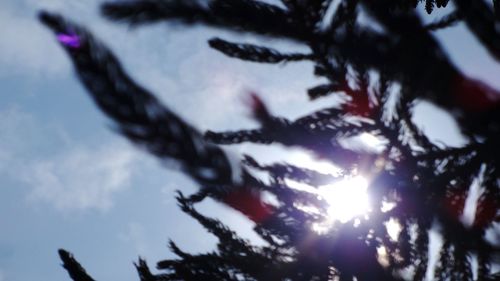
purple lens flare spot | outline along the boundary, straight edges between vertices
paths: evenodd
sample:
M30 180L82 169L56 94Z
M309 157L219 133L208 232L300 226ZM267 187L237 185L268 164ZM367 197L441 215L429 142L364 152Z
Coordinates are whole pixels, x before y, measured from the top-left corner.
M78 48L81 46L81 42L79 36L75 34L71 34L59 33L61 34L57 34L57 38L59 42L60 42L64 45L71 48Z

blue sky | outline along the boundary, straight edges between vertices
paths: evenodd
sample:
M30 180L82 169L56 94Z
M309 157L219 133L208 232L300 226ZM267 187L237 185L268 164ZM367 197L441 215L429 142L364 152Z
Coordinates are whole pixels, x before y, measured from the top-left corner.
M140 254L153 265L158 260L172 256L166 247L168 239L173 239L185 250L196 252L213 249L215 240L191 219L179 211L173 198L176 188L189 193L196 190L196 186L182 174L162 167L155 159L136 149L109 129L109 123L92 103L75 77L68 59L49 33L36 21L36 11L42 8L59 12L85 25L114 50L132 76L155 93L171 108L201 129L223 130L254 126L241 99L248 90L254 90L261 94L275 113L293 118L329 104L333 100L328 98L312 103L308 102L304 89L317 84L311 64L269 65L252 64L230 59L208 48L206 40L214 35L246 42L260 42L284 50L303 50L301 46L285 42L229 33L200 27L185 29L181 27L161 24L133 30L106 21L99 16L98 7L102 0L2 0L0 7L0 281L43 280L69 280L57 257L57 249L62 247L71 251L97 280L137 280L132 263ZM443 43L459 67L500 89L500 79L494 79L500 69L461 25L451 30L438 33ZM431 138L453 145L463 145L450 118L426 103L417 108L416 119ZM204 213L218 217L248 238L257 239L251 231L252 224L239 214L217 204L208 202L201 207ZM231 153L250 152L263 161L283 157L266 149L248 145L233 148Z

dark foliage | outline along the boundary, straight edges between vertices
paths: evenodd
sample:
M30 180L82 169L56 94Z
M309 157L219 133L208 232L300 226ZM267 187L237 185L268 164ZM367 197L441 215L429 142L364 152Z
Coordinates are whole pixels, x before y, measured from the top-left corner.
M94 279L89 276L84 269L74 258L71 254L64 250L60 249L59 251L59 255L61 259L63 262L63 267L67 270L70 275L71 278L76 281L94 281Z
M311 99L337 94L344 102L292 121L272 115L257 95L250 96L253 116L260 124L260 128L230 132L207 132L203 135L172 112L128 76L112 53L85 29L57 15L42 13L40 19L54 31L73 62L79 77L100 109L113 120L118 132L164 161L176 161L184 171L201 185L199 192L188 197L179 192L177 199L180 208L218 238L217 251L195 255L184 252L172 241L169 246L179 259L158 261L159 273L152 273L143 259L136 264L141 280L354 280L423 280L428 270L430 229L437 231L444 237L434 274L437 280L485 280L498 280L499 276L491 268L499 263L499 244L485 237L487 232L498 231L500 198L500 92L462 73L450 60L433 35L433 31L463 22L496 61L500 58L498 0L491 7L482 1L453 0L453 11L429 25L423 25L414 7L421 3L429 14L448 5L448 0L410 0L402 1L342 0L330 16L328 12L334 0L282 0L282 6L251 0L143 0L113 2L102 6L103 15L112 20L137 26L158 21L175 21L186 24L199 24L291 40L310 48L309 54L289 54L263 46L231 42L218 38L209 40L209 46L233 58L262 63L290 63L306 59L314 63L316 75L328 79L327 83L311 87L307 92ZM369 191L373 209L368 220L335 224L321 232L313 229L327 220L328 201L316 194L287 186L287 179L303 183L315 188L357 174L370 178ZM320 158L332 162L343 170L340 175L329 175L283 163L263 166L250 156L245 156L239 165L231 165L227 155L217 146L244 142L267 144L274 143L305 148ZM458 122L469 143L459 149L433 144L418 128L411 118L414 105L420 100L426 100L448 111ZM268 243L257 248L226 227L221 221L203 216L194 206L209 196L240 211L255 222L255 231ZM345 145L345 140L366 133L385 140L386 144L381 152L355 150ZM469 224L461 220L471 185L479 185L481 189L473 221ZM73 280L92 280L70 254L60 250L64 265ZM397 221L402 228L396 239L390 237L384 224L391 219ZM376 30L358 23L360 13L367 13L383 30ZM266 183L251 175L256 170L267 173L271 181ZM270 205L262 201L263 194L272 194L278 203ZM394 209L381 211L385 202L395 203ZM380 248L386 251L381 262Z

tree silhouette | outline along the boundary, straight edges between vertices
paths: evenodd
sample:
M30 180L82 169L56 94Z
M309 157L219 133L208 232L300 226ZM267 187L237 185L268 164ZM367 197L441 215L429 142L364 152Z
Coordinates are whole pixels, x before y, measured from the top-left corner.
M177 200L180 208L218 238L217 251L194 255L183 251L172 241L169 246L179 259L158 261L159 273L152 273L143 259L136 264L141 280L381 280L424 279L428 270L434 270L435 280L498 280L499 276L493 267L498 265L499 250L498 237L500 196L500 92L464 74L452 62L433 36L434 31L463 22L494 59L500 61L499 1L493 1L493 7L480 0L454 0L451 13L430 24L423 25L414 7L422 3L428 13L448 5L448 0L411 0L401 1L379 0L284 0L275 4L253 0L143 0L113 2L102 5L102 14L110 20L135 26L161 21L179 22L188 25L198 24L240 32L290 40L309 47L310 53L285 53L263 46L232 42L219 38L209 40L209 46L233 58L260 63L289 63L306 60L315 64L314 73L328 82L309 88L310 100L336 94L342 102L293 121L272 115L259 97L252 93L250 105L260 128L236 131L201 133L160 103L157 98L132 80L109 49L84 28L58 15L42 12L39 19L53 31L73 62L78 76L99 108L114 121L117 131L161 160L178 162L181 170L200 184L200 191L188 197L178 192ZM371 218L327 225L320 232L316 227L328 221L329 202L317 192L292 188L289 179L315 188L357 175L370 175L368 191L372 205ZM326 174L285 163L262 165L250 156L244 156L238 164L233 164L219 146L245 142L301 147L341 168L339 175ZM457 121L468 144L458 148L436 145L421 132L412 119L413 108L418 101L428 101L449 112ZM240 237L218 220L204 216L194 208L208 196L241 212L255 222L255 231L268 243L264 246L255 246ZM345 144L364 133L385 141L384 149L378 152L355 149ZM68 252L59 250L64 266L74 281L93 280ZM440 232L443 238L436 268L428 268L430 228ZM472 185L478 185L481 191L471 224L463 221L464 206ZM390 236L385 225L391 219L401 226L397 237ZM368 15L380 28L373 28L357 21L360 14ZM253 175L257 170L269 174L269 183ZM264 195L274 197L275 204L263 200ZM393 203L393 209L383 209L386 203Z

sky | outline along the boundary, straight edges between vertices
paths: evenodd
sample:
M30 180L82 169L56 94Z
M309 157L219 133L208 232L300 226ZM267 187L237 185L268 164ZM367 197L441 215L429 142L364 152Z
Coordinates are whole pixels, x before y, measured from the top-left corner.
M246 92L253 90L260 94L274 113L290 118L295 118L333 103L332 97L309 103L305 90L321 82L314 77L312 64L304 62L285 65L262 65L230 59L208 47L206 40L214 36L251 43L259 42L281 50L306 50L301 46L283 41L273 40L200 27L188 28L173 25L157 24L143 28L133 29L104 20L99 14L98 7L102 0L1 0L0 5L0 281L49 280L58 281L69 280L58 259L57 249L64 248L72 252L96 280L138 280L132 262L142 255L153 268L158 260L174 257L167 248L167 241L172 238L184 250L196 253L213 250L215 239L204 231L197 223L179 210L173 197L175 189L190 194L198 189L191 180L179 172L167 169L152 157L140 151L109 129L111 124L94 105L76 78L68 58L49 32L36 20L36 12L42 9L59 12L87 27L113 50L134 79L157 95L170 108L201 130L226 130L255 127L243 102ZM500 68L466 30L462 24L449 30L438 32L437 36L456 64L468 74L500 89L500 79L494 79ZM464 140L458 135L454 121L447 115L430 104L423 103L416 108L415 120L432 140L454 146L464 145ZM235 229L244 237L259 243L259 238L251 231L252 223L241 215L212 201L199 206L204 214L217 217ZM300 152L284 154L281 148L240 145L228 150L235 154L250 153L263 162L292 157Z

